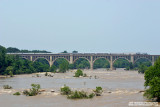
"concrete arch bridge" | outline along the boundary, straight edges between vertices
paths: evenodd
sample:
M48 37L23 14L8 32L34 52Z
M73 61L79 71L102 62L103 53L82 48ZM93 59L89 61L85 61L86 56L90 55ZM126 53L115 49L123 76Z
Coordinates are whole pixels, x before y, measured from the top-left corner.
M110 65L110 70L113 70L113 63L117 60L121 58L125 59L129 62L132 62L133 64L137 61L142 58L144 58L151 62L152 64L153 65L156 60L156 59L160 57L160 55L155 55L139 54L116 54L100 53L75 53L77 54L69 53L56 53L58 54L50 53L7 53L13 55L19 55L21 58L25 58L26 59L34 62L35 61L39 58L43 58L47 60L50 66L52 66L55 61L59 58L63 58L67 60L70 64L72 64L77 60L80 58L83 58L89 61L90 65L90 69L93 69L93 65L96 60L102 58L103 58L109 61Z

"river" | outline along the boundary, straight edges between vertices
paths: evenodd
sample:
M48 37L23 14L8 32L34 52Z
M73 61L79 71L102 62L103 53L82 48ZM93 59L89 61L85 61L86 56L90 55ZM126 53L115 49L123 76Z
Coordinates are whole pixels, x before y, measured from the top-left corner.
M127 107L129 102L142 102L146 100L143 97L143 93L139 93L139 91L144 90L144 75L140 73L139 75L137 71L126 71L122 69L118 69L113 71L108 71L105 69L100 69L96 70L84 70L84 73L91 77L82 77L78 78L74 77L73 78L75 70L68 71L67 73L52 73L53 77L48 77L44 76L44 73L42 73L38 74L42 77L36 77L36 74L16 75L15 77L9 78L0 78L0 106L5 107L65 107L116 107L114 106L122 107ZM96 88L96 86L100 86L104 89L103 90L102 96L98 96L93 98L94 99L83 99L75 100L67 99L65 95L60 95L60 88L65 84L68 86L73 90L82 90L89 91L89 92ZM45 90L45 91L40 94L36 96L31 96L33 97L23 95L17 96L15 96L12 94L18 91L22 92L23 90L31 88L31 83L40 84L41 88ZM13 87L13 89L3 89L3 85L9 85ZM51 92L51 90L53 90L56 92Z

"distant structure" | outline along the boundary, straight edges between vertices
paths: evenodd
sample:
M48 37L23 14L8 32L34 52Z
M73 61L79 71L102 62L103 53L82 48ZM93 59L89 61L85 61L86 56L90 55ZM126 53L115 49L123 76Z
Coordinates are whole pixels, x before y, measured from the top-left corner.
M115 61L121 58L125 59L129 62L133 63L133 64L138 60L142 58L148 59L152 64L153 65L156 60L156 59L160 57L160 55L156 55L140 54L116 54L100 53L74 53L76 54L72 53L56 53L58 54L50 53L8 53L6 54L18 55L22 58L24 58L28 60L33 61L33 62L40 58L43 58L47 60L50 66L52 66L55 61L59 58L63 58L67 60L70 64L72 64L77 60L80 58L83 58L89 61L90 65L90 69L93 69L93 65L96 60L102 58L103 58L109 61L110 65L110 70L113 70L113 65Z

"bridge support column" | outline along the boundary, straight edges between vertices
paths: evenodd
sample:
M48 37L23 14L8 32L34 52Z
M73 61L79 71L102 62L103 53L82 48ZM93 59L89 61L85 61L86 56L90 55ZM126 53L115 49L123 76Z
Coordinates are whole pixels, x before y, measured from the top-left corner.
M73 54L70 54L70 62L68 63L73 64Z
M113 59L111 55L110 58L110 70L113 70Z
M152 66L154 65L155 59L154 61L154 56L152 56Z
M30 61L33 61L32 56L30 56Z
M50 56L49 64L50 66L51 67L53 63L52 58L52 56Z
M49 61L50 68L52 66L53 62L54 61Z
M135 56L131 55L131 60L130 61L133 65L134 63L134 57Z
M91 70L93 70L93 56L91 56L90 67Z

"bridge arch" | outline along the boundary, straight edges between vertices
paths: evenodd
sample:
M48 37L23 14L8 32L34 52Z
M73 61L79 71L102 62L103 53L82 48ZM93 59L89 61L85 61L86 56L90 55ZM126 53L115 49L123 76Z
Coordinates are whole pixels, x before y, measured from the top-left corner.
M69 62L67 58L61 57L57 57L59 58L54 59L51 65L51 66L56 64L53 64L57 62L55 61L62 59L68 62L69 65Z
M113 62L113 65L115 61L119 59L124 59L128 61L129 63L132 62L128 59L124 57L120 57L116 58Z
M88 60L89 64L90 62L90 60L88 58L84 57L80 57L76 58L73 62L74 63L79 59L84 59Z
M145 65L147 66L151 66L152 65L152 61L148 58L144 57L139 57L141 58L136 59L133 64L134 64L134 66L138 67L137 65L138 61L140 63L145 63ZM143 60L145 61L140 61ZM148 63L145 62L150 62Z
M32 61L35 62L40 59L43 59L47 61L49 66L50 64L50 63L48 59L43 57L38 57L34 60Z
M140 57L138 58L134 61L134 65L138 60L142 59L145 59L152 63L152 62L153 61L148 58L144 57Z
M94 58L93 65L95 61L99 59L104 59L108 61L110 64L110 60L104 57L99 57L95 59Z
M26 60L30 60L28 58L24 57L20 57L20 59Z
M131 61L128 59L124 57L119 57L115 59L112 64L114 65L112 66L116 68L115 65L116 67L115 62L119 60L123 60L128 61L126 62L125 62L121 65L122 67L124 63L125 65L123 66L126 66L126 64L129 66L129 65ZM117 66L119 66L118 64ZM127 63L128 62L128 65Z
M54 59L52 64L58 59L65 59L69 64L69 60L67 58L63 57L59 57Z
M81 69L84 69L84 68L90 68L91 67L91 61L88 59L84 57L79 57L79 58L77 58L73 61L73 64L75 68L81 68ZM80 61L80 63L78 64L79 66L78 67L76 66L76 61L77 63L79 62L77 62L79 60L83 59L82 61ZM85 60L88 61L86 62L85 66L83 66L83 64L81 64L83 60L83 61ZM81 65L81 66L80 66Z
M93 64L93 70L95 67L95 62L99 60L105 60L106 62L102 64L104 64L108 63L109 64L108 68L111 66L110 61L110 60L104 57L96 57L98 58L94 59ZM100 67L103 68L105 67ZM102 66L101 64L100 66ZM100 68L99 66L98 68Z

